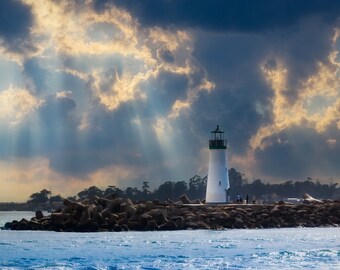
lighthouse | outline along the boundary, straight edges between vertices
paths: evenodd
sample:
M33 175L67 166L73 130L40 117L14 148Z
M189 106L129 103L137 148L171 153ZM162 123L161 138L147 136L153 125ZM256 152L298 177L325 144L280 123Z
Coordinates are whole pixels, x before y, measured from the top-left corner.
M209 162L208 177L206 193L206 203L227 203L227 191L230 186L229 181L227 161L227 151L226 153L227 146L227 142L224 138L224 132L220 130L217 124L217 128L211 132L211 138L209 141L210 158Z

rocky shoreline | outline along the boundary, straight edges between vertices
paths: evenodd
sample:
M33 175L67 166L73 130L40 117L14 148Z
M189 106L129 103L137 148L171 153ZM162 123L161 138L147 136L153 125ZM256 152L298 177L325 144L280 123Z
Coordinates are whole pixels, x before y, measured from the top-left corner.
M302 204L288 204L283 202L267 205L233 204L213 205L191 202L183 195L180 202L175 203L169 202L138 202L134 203L129 199L111 197L103 198L96 197L80 202L75 202L65 199L64 208L55 210L49 216L44 216L41 211L37 211L35 216L30 220L23 219L6 223L2 229L17 230L40 230L64 232L91 232L114 231L142 231L165 230L207 229L220 230L224 229L259 228L302 227L340 226L340 201L305 199Z

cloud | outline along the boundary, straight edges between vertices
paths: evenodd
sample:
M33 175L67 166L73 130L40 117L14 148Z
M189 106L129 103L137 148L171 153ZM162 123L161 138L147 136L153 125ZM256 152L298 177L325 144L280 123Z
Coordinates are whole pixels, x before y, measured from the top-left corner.
M136 183L141 179L148 179L155 185L166 180L185 180L197 173L206 174L209 155L207 147L210 132L218 123L225 132L229 147L230 166L237 166L249 176L264 177L269 180L316 174L339 177L335 162L338 149L339 111L339 23L336 19L340 7L336 1L280 2L266 1L259 3L236 1L155 1L148 0L137 3L130 1L43 1L23 0L18 3L27 8L30 18L17 34L33 51L8 50L6 46L0 49L0 65L5 71L0 94L3 103L0 109L0 140L4 146L0 151L2 161L25 159L44 159L44 170L69 180L74 188L89 183L108 183L110 173L118 184L120 176L126 184ZM318 171L313 169L317 161L309 155L319 155L325 160ZM307 150L303 147L304 142L300 137L306 137ZM317 142L324 150L317 149L312 142ZM64 181L52 176L50 181Z
M63 1L53 2L55 1L41 1L23 0L26 4L30 6L35 19L35 25L33 26L32 33L36 39L48 40L44 47L39 41L40 51L48 51L52 49L54 53L69 55L108 55L117 52L121 54L134 54L143 57L145 52L142 47L137 50L134 32L134 23L128 13L117 9L111 9L99 15L91 11L88 4L84 3L81 5L75 2ZM96 40L90 29L105 23L110 26L103 32L109 36L109 40ZM109 28L113 29L113 34L108 31Z
M262 149L256 149L255 154L261 173L284 180L291 179L303 179L307 177L320 177L321 179L337 177L340 172L337 158L340 153L340 148L339 144L335 138L339 137L340 133L339 129L332 127L323 133L319 133L313 129L303 126L293 126L285 130L272 136L267 137L267 146ZM330 136L335 136L334 138Z
M220 124L223 128L229 141L230 147L232 153L246 153L250 137L263 125L271 121L271 110L270 99L272 95L271 89L265 84L258 71L258 64L266 55L269 46L265 37L243 34L221 35L213 33L197 32L195 35L196 40L195 45L196 49L194 54L197 60L204 68L209 77L215 86L214 90L206 93L201 93L192 107L191 117L197 133L202 135L208 132L207 128L213 129L216 124ZM225 50L226 46L229 50Z
M0 8L1 11L0 16L0 45L5 47L7 51L18 52L22 52L28 49L32 49L29 41L30 37L30 30L33 24L34 19L28 6L19 1L11 0L6 1L0 1Z
M142 183L145 179L143 176L143 170L137 167L126 165L122 166L118 165L114 165L108 166L99 171L96 171L88 175L86 179L83 179L58 173L51 169L48 159L40 157L34 158L17 158L9 160L0 160L0 166L1 190L0 189L1 200L6 202L13 201L18 202L23 202L27 201L30 195L44 188L52 191L52 195L60 194L65 197L69 196L73 196L82 190L94 185L101 188L105 188L110 185L115 185L122 188L126 188L131 182L131 178L134 182L134 186L141 187Z
M40 50L36 58L25 61L25 72L32 80L38 94L46 98L46 104L38 111L41 122L40 131L43 144L41 153L49 158L51 168L67 175L77 175L85 178L90 173L115 163L123 166L127 162L140 166L148 163L161 164L164 158L161 144L155 143L156 135L152 127L158 122L158 117L173 118L179 117L182 112L189 109L201 91L212 90L214 85L207 79L207 75L191 56L192 39L190 35L184 31L173 32L158 28L139 31L138 25L128 13L114 8L109 9L100 14L94 13L88 5L70 4L65 1L59 3L49 2L41 7L39 3L27 0L35 17L35 24L32 31L36 40L40 39L45 40L46 47L39 46ZM136 118L144 126L134 125ZM125 151L128 144L134 151ZM63 25L55 24L55 21L63 21ZM72 97L66 93L72 90Z
M306 60L305 62L315 66L310 74L304 76L294 73L294 63L287 65L279 59L266 61L260 67L264 77L267 82L273 90L274 94L272 101L273 123L266 126L261 127L251 141L252 148L261 147L261 139L274 133L279 132L291 126L297 125L305 123L319 132L323 132L327 126L338 120L337 106L339 95L339 87L340 87L338 75L339 67L338 63L332 61L331 57L336 49L331 41L333 32L328 34L329 48L323 51L323 59ZM299 79L298 85L290 81ZM291 93L294 93L294 98L292 99Z
M18 88L14 87L10 87L9 89L4 90L0 92L0 121L10 124L16 124L23 120L25 117L38 108L42 105L44 101L38 99L30 93L25 89Z
M108 9L112 4L129 11L133 16L138 18L139 22L146 27L160 26L164 28L174 27L175 28L186 28L190 27L222 32L226 31L237 32L255 32L273 30L291 26L297 23L301 17L322 14L325 20L331 21L337 18L340 10L340 4L336 1L326 1L322 0L306 1L301 1L297 4L295 0L290 0L282 2L267 0L259 2L251 2L244 0L239 1L227 0L218 0L213 2L207 1L195 1L185 0L180 2L172 0L147 0L142 3L136 4L135 1L127 0L95 0L94 6L98 12Z

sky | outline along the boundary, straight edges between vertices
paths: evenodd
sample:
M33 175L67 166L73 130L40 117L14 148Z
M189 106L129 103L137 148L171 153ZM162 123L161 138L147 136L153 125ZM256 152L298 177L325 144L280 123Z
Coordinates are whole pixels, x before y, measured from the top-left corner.
M44 188L52 189L52 194L72 195L90 186L105 187L109 185L141 187L143 181L148 181L153 189L165 181L187 181L195 175L207 176L209 157L208 141L212 130L219 125L228 141L228 161L230 166L245 174L250 180L260 178L265 182L278 183L291 180L304 180L308 177L327 183L340 183L340 2L329 0L217 0L213 1L203 0L145 0L141 1L125 0L7 0L0 3L0 201L26 201L31 194Z

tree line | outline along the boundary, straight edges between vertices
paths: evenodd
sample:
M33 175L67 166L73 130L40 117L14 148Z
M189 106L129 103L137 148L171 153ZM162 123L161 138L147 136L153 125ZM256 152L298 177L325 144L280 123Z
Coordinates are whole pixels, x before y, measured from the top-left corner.
M287 181L283 183L272 184L268 183L263 183L261 179L248 180L245 175L233 168L232 167L229 171L230 190L229 194L232 201L236 200L236 194L239 193L244 199L248 195L250 200L276 201L285 199L289 197L302 198L304 193L308 193L316 198L323 199L332 199L337 193L339 197L340 190L337 183L321 184L319 180L314 180L309 177L303 181ZM167 181L162 184L153 190L150 190L149 182L144 181L140 188L134 187L129 187L122 189L116 186L109 186L103 189L93 186L83 190L76 195L68 198L74 200L83 200L95 196L107 196L111 194L115 194L121 197L127 197L136 201L145 200L178 201L179 196L186 194L192 200L198 199L203 200L205 196L207 181L207 176L203 177L196 175L187 181ZM62 201L62 195L51 196L51 192L45 189L39 192L33 193L29 198L28 203L33 203L58 202Z

